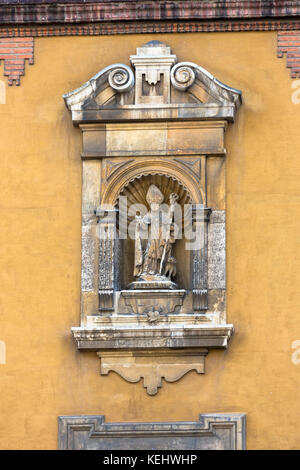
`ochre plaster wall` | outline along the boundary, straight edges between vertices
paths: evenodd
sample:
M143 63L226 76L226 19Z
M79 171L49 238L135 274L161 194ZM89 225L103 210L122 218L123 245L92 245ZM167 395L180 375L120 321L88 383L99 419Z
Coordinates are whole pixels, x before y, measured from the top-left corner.
M0 340L5 341L7 351L6 364L0 366L0 449L52 449L57 447L57 417L61 415L104 414L107 421L197 420L200 412L247 412L247 447L251 449L299 448L299 404L300 366L293 364L291 343L300 338L299 298L296 293L299 282L299 265L295 259L300 227L298 211L299 198L300 106L292 103L292 83L284 59L276 59L276 32L256 33L221 33L201 34L39 38L35 42L35 65L27 67L20 87L7 87L6 104L0 106L1 177L0 232L1 267ZM227 129L227 243L228 321L234 323L237 331L227 352L210 352L206 362L206 374L201 376L192 371L177 383L165 384L156 397L147 396L141 383L129 384L112 372L106 377L99 376L99 360L95 353L78 353L69 329L80 323L81 212L81 130L72 127L71 118L62 99L62 94L79 86L102 68L114 62L128 63L128 58L139 45L154 38L168 43L179 59L197 62L226 84L242 90L244 99L235 124Z

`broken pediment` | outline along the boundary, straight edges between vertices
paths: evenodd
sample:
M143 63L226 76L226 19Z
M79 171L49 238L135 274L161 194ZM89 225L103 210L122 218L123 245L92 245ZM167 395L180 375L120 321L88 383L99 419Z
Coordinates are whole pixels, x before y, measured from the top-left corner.
M222 83L206 70L192 62L177 62L176 55L172 54L170 47L158 41L151 41L137 49L137 53L130 56L131 67L123 64L113 64L103 69L78 89L64 95L64 99L67 106L72 112L72 119L75 124L87 122L104 122L139 120L160 120L221 119L233 121L236 111L241 103L241 92Z

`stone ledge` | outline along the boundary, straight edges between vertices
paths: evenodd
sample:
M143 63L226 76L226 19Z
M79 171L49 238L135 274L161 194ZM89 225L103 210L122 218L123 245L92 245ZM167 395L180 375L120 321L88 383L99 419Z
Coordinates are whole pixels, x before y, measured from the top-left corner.
M163 325L141 325L133 327L131 323L128 327L124 326L117 328L110 326L104 326L100 328L80 327L73 327L72 332L77 344L78 350L94 351L124 349L130 350L157 349L195 348L220 349L227 349L229 341L234 331L233 325L229 324L216 326L208 325L191 325L185 326Z
M237 107L233 105L225 105L221 106L211 105L179 105L151 106L151 115L149 115L149 108L144 107L122 106L111 108L107 106L97 110L72 110L72 119L75 126L83 122L112 122L116 121L121 122L140 121L150 121L154 120L158 121L179 120L210 120L223 119L233 123Z

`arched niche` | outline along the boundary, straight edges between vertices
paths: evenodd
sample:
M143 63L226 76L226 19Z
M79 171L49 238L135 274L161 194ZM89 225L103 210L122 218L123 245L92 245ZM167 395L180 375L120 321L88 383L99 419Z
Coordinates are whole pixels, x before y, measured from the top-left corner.
M134 181L138 182L142 178L149 175L158 175L165 176L171 180L178 182L179 187L184 188L189 197L190 203L201 204L205 204L205 192L198 178L176 161L167 159L155 159L150 157L143 161L135 160L124 162L124 165L120 165L119 169L115 170L112 176L107 178L107 183L102 196L102 200L103 204L110 204L115 205L121 192Z
M191 283L191 252L186 252L185 247L185 221L184 216L186 208L193 204L193 199L191 193L182 181L173 176L162 173L156 173L152 172L140 174L134 178L127 179L127 183L122 187L115 201L115 205L120 223L120 213L123 209L126 220L121 220L127 223L127 238L118 241L118 248L119 252L117 268L119 272L120 289L126 289L134 280L133 272L134 262L134 254L135 242L134 237L135 215L145 215L150 209L146 199L148 188L152 185L157 186L164 196L163 207L167 212L169 205L169 198L172 193L178 194L178 198L177 223L179 230L178 236L174 248L174 255L177 261L177 272L173 279L180 287L188 290ZM196 194L197 198L201 198L200 187ZM189 185L193 190L193 185Z

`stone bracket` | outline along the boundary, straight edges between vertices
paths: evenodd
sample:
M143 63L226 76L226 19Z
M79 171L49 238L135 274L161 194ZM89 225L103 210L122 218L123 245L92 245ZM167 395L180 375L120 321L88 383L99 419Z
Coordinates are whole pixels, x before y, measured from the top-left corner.
M97 354L101 361L100 371L101 375L106 375L111 371L115 372L128 382L134 383L138 382L143 378L145 387L148 395L157 395L158 388L162 387L162 377L167 382L173 382L177 381L190 371L193 370L200 374L205 372L205 360L208 350L203 348L199 350L179 350L155 352L148 351L124 352L98 352Z
M103 326L99 328L71 328L80 350L96 351L101 361L100 374L107 375L111 371L115 372L127 381L133 383L139 382L143 378L148 395L156 395L158 388L163 386L162 377L167 382L175 382L184 376L187 372L194 370L198 373L205 373L204 361L209 349L226 349L230 338L233 333L233 325L224 325L217 327L192 325L185 327L155 324L151 323L147 326L143 325L128 327Z

